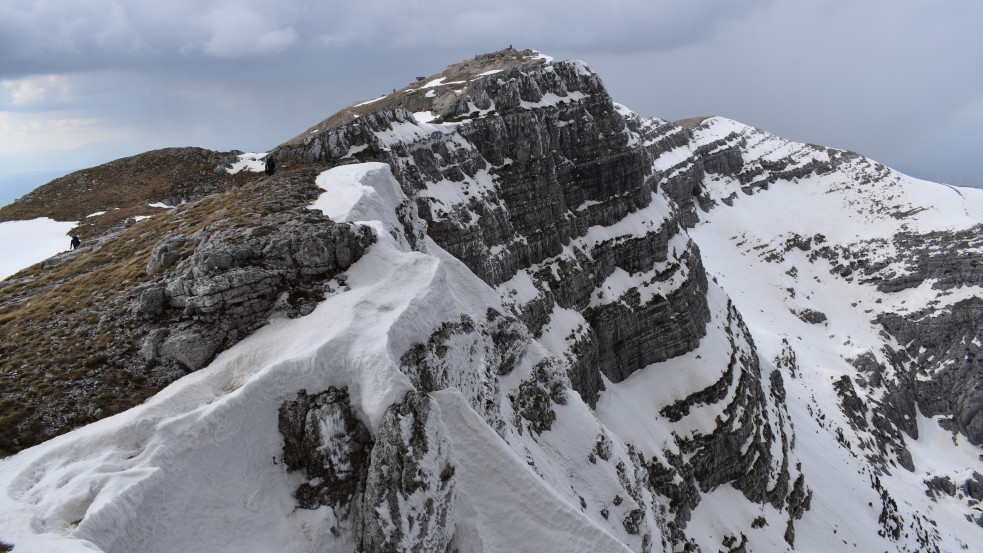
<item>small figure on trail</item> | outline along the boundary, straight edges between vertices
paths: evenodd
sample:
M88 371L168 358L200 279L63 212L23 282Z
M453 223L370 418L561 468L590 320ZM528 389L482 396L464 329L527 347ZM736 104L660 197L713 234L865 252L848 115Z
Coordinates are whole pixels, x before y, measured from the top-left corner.
M265 164L265 171L268 176L272 176L275 172L276 164L275 160L271 157L267 157Z
M78 235L73 235L70 244L70 250L78 249L80 246L80 239Z

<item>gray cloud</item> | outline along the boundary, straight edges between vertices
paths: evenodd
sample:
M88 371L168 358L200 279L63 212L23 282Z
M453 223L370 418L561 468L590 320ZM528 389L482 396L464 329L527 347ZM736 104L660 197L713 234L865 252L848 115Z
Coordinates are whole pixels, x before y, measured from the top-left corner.
M515 43L588 47L614 51L662 48L690 43L713 32L721 22L742 17L767 1L759 0L736 2L725 0L619 0L607 3L584 0L531 2L518 0L504 0L492 5L472 5L454 0L366 0L358 2L303 2L286 3L276 0L233 2L226 0L177 0L149 3L120 0L92 0L82 3L72 0L15 0L0 5L0 74L15 75L139 66L149 60L159 62L169 60L195 64L203 57L235 58L283 52L292 48L315 51L320 48L369 49L377 50L442 48L511 41Z
M869 0L820 2L627 0L608 2L503 0L492 6L448 0L364 0L359 2L174 0L153 3L116 0L9 0L0 4L0 186L5 173L95 164L155 147L190 144L219 149L266 149L290 137L355 100L374 97L475 54L508 46L536 48L559 58L583 58L601 75L615 99L646 115L673 119L706 114L721 114L796 139L856 150L896 167L925 175L962 174L955 182L967 184L976 178L983 118L983 75L976 69L983 42L975 27L983 18L983 4L966 0L949 0L943 6L908 0Z
M932 148L940 153L962 151L972 139L963 123L982 119L971 115L974 106L983 106L983 75L975 69L974 52L983 52L983 36L975 29L983 17L983 4L972 2L946 2L946 11L926 3L870 0L863 2L784 2L732 23L711 38L679 49L619 56L597 55L591 66L603 75L614 96L639 111L672 119L709 114L724 115L794 139L855 150L896 167L913 169L907 162L915 151L925 151L927 137L933 137ZM947 163L975 164L966 154ZM978 154L983 142L970 143Z

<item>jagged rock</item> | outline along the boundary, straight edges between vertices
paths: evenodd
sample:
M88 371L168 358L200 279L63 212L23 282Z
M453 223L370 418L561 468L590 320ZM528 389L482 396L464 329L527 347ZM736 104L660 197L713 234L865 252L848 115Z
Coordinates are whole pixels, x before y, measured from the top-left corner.
M827 320L827 316L822 312L811 309L805 309L797 313L798 317L805 322L812 324L819 324L823 323Z
M805 487L803 475L801 473L793 484L793 488L788 497L788 512L789 516L784 537L786 542L793 547L795 538L794 521L802 518L805 512L810 509L813 492Z
M322 393L309 395L302 389L296 399L283 403L279 410L279 430L284 440L282 460L290 471L304 470L308 481L298 488L295 495L301 508L315 509L321 506L332 506L346 517L350 512L353 501L358 500L365 487L369 465L369 458L373 445L372 437L366 428L355 416L351 408L347 389L330 388Z
M433 402L426 394L410 392L402 402L392 405L386 412L372 449L365 489L357 515L358 551L387 553L404 552L424 553L448 550L455 530L450 514L453 510L455 494L454 465L451 459L446 431L435 410Z
M162 286L152 286L142 290L139 294L137 301L136 310L147 318L154 318L162 312L166 304L166 288Z
M675 423L689 414L691 409L722 402L726 397L734 397L733 401L723 407L723 415L717 417L716 429L710 434L676 438L679 454L664 452L668 466L655 460L648 466L650 482L655 489L670 499L670 510L675 517L669 526L675 544L683 543L684 530L693 510L701 500L701 492L710 491L728 482L743 493L751 502L768 503L779 509L798 500L787 487L791 477L789 466L791 441L786 414L774 421L769 414L769 401L780 413L786 412L784 386L780 371L770 372L770 399L764 392L760 366L753 340L740 315L732 305L728 305L726 331L731 349L730 360L726 370L717 382L664 408L660 414ZM781 456L773 454L773 443L780 443ZM798 486L804 487L804 479L800 472ZM798 506L808 510L808 502Z
M552 304L584 312L592 328L579 345L568 376L581 396L593 405L602 387L599 371L616 382L642 367L692 350L704 333L708 315L705 303L706 279L696 246L690 243L685 252L667 252L668 243L681 231L678 212L643 237L605 241L584 252L568 246L594 226L608 226L650 205L659 185L651 176L651 154L641 146L631 144L628 126L597 77L578 62L560 62L545 66L531 65L511 68L486 79L474 79L441 113L442 119L465 119L456 129L464 144L433 134L384 146L377 134L413 119L399 108L383 108L328 130L317 130L302 141L280 150L277 156L315 163L340 159L355 149L389 164L426 222L428 235L491 285L499 285L527 268L545 293L529 305L516 306L516 313L535 335L549 320ZM643 305L625 307L623 302L614 301L587 310L593 293L617 268L633 273L652 271L655 264L670 259L688 273L684 284L667 297L657 297ZM466 195L459 203L449 204L426 192L431 186L448 181L460 184ZM519 103L536 104L548 95L560 99L532 109L519 109ZM473 118L468 105L491 111ZM488 174L494 177L494 187L481 184Z
M477 320L465 315L457 322L446 322L430 336L427 342L413 345L400 359L400 367L419 392L428 392L456 387L468 399L470 404L493 428L499 429L504 425L498 403L500 378L511 373L528 346L530 335L516 320L489 307L483 320Z
M522 418L529 422L529 428L534 432L539 433L551 429L553 422L556 418L556 414L553 408L554 404L565 405L566 401L565 393L566 381L560 375L558 368L553 364L545 361L538 364L533 370L532 378L523 382L519 387L518 393L513 402L516 410Z
M916 378L909 377L911 390L922 412L928 416L945 415L951 416L955 428L966 435L973 444L983 444L983 348L976 344L983 343L983 299L973 298L957 302L944 312L925 311L907 315L883 314L878 317L878 322L901 343L908 344L902 357L915 360L923 376Z
M957 490L956 484L949 477L943 476L936 476L923 482L927 488L927 492L925 492L931 496L938 497L940 493L951 497L955 495Z
M974 471L971 479L967 479L960 487L965 494L977 501L983 501L983 475Z
M154 246L147 264L147 272L152 273L158 269L166 269L171 267L182 257L181 253L181 249L188 241L187 237L183 235L175 235L166 237L161 240Z

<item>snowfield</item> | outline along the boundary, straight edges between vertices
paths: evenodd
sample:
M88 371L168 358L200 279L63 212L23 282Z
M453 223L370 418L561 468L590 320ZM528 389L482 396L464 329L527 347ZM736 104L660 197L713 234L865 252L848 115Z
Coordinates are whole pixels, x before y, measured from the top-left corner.
M231 167L226 168L227 174L235 174L242 171L261 172L265 171L265 158L268 152L256 153L251 152L240 154L237 161L233 163Z
M806 252L793 247L780 261L766 261L767 246L781 244L789 233L811 236L820 232L833 244L849 244L880 238L889 239L901 231L963 230L983 222L983 190L957 188L919 180L894 172L887 180L849 187L845 175L812 176L791 182L779 182L750 196L738 192L732 208L722 204L689 233L699 246L707 273L721 285L741 312L754 337L762 361L774 360L782 351L784 339L791 344L799 363L798 378L784 378L789 410L797 435L795 450L814 495L812 508L797 527L796 551L848 551L919 550L914 528L924 527L933 533L944 551L971 551L983 543L983 529L965 519L966 503L953 500L935 501L926 496L925 480L936 474L967 475L981 468L982 449L940 428L937 421L919 416L919 440L907 440L915 466L913 474L898 466L880 480L903 512L907 532L898 544L878 536L883 501L871 484L875 475L864 457L841 447L835 436L838 428L857 449L860 439L836 404L832 381L858 372L847 360L865 352L879 352L886 339L879 326L871 321L877 313L916 310L940 296L930 283L890 294L831 274L831 265L822 258L810 263ZM732 534L744 524L739 508L721 497L735 494L722 488L705 500L694 514L695 534L720 532L730 524ZM696 134L707 144L732 132L761 140L748 148L786 156L789 143L769 134L723 118L712 118ZM740 190L739 183L718 180L708 190L718 199ZM808 324L795 314L809 308L823 311L827 318L823 324ZM749 551L775 551L781 543L760 543L756 532L749 536ZM680 372L688 366L685 356L648 371ZM983 289L966 287L955 291L952 300L983 295ZM706 550L720 540L708 539L700 544ZM895 217L896 212L911 213L907 217ZM921 517L933 518L937 527Z
M38 218L33 220L4 222L0 223L0 281L22 270L61 252L68 250L71 238L67 233L79 223L75 222L63 222L45 218Z

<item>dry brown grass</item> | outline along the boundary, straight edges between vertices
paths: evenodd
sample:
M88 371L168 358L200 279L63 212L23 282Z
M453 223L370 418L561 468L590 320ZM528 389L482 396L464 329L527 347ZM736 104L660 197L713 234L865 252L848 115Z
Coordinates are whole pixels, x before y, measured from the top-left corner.
M531 50L519 50L508 48L496 52L481 54L448 66L443 72L420 79L399 90L395 90L381 98L366 104L370 99L355 102L286 142L281 146L299 146L310 136L348 123L359 117L379 110L401 108L411 112L432 111L439 113L445 109L456 96L455 90L463 89L473 80L490 70L502 70L513 67L544 64L544 60ZM444 83L459 83L423 89L424 84L444 76ZM426 95L431 92L435 93L431 98Z
M702 116L700 117L695 117L678 120L673 122L675 124L682 127L690 129L694 129L706 120L713 116Z
M193 196L197 187L219 192L240 186L256 178L256 173L243 172L233 175L213 173L216 166L235 157L232 152L214 152L197 148L169 148L144 153L73 173L47 183L9 205L0 208L0 221L23 220L46 217L61 221L80 221L79 226L71 232L80 234L84 240L98 235L130 218L157 214L162 210L146 206L169 198ZM105 214L87 218L85 216L101 211Z
M0 456L7 455L88 422L128 409L160 390L160 386L149 385L145 374L114 367L110 355L135 357L137 347L125 311L137 285L161 278L163 273L148 275L145 269L155 242L174 233L192 234L200 230L220 230L234 225L251 226L261 225L263 216L283 207L282 191L270 187L293 175L313 184L313 174L309 167L279 172L274 181L261 174L248 173L224 180L222 192L182 206L175 211L148 208L151 218L129 226L99 246L84 243L81 249L61 263L42 268L40 264L15 275L0 287ZM47 204L45 216L62 217L91 209L63 206L64 200ZM85 377L99 380L103 385L92 387L100 393L79 391L78 384ZM166 182L169 176L143 172L145 182ZM116 202L145 205L146 201L134 193ZM103 411L96 418L81 409L91 403ZM99 193L89 206L108 201L112 195ZM17 210L9 210L5 215L26 213L23 205ZM49 189L37 197L53 197L54 191ZM54 423L44 417L68 421Z

